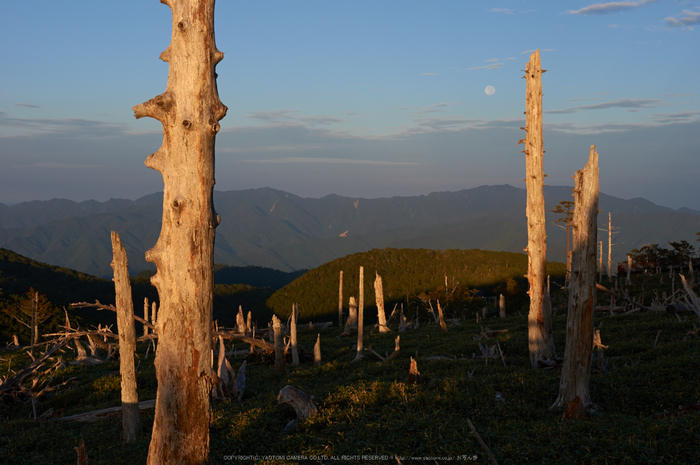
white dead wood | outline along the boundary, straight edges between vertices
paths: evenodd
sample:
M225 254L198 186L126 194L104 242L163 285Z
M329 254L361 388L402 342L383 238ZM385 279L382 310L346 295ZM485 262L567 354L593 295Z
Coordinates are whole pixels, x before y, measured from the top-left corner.
M149 319L149 302L147 297L144 297L144 319L147 323ZM148 326L144 324L143 327L143 336L147 336L149 332L149 328Z
M321 349L320 338L320 334L317 335L317 340L314 346L314 365L318 367L319 365L320 367L322 363L321 356Z
M420 373L418 370L416 361L412 356L410 359L410 364L408 378L408 384L416 385L421 384L422 380Z
M482 448L486 452L490 462L495 465L498 465L498 463L488 447L478 433L469 419L468 420L468 424L473 434L476 438L480 444Z
M505 304L505 298L502 293L499 296L499 314L500 318L504 318L506 317Z
M576 171L574 192L575 206L573 221L573 240L572 273L569 289L569 302L568 306L566 346L560 381L559 394L552 407L564 407L577 400L584 412L595 412L597 408L590 398L589 384L594 334L593 320L597 294L596 278L596 259L597 221L599 197L599 179L598 156L595 146L591 146L589 159L584 169Z
M286 374L286 369L284 355L284 346L281 322L277 316L273 314L273 327L274 335L275 357L275 369L276 373L281 374Z
M364 310L364 268L360 265L359 272L359 296L357 318L358 319L357 326L358 331L357 334L357 351L355 359L352 361L358 361L362 359L363 344Z
M700 320L700 298L695 293L692 288L688 283L684 275L681 273L681 279L685 290L692 303L691 309L695 312Z
M216 83L216 64L223 59L223 53L217 50L214 35L214 0L162 0L172 11L172 30L170 45L159 57L169 65L167 86L164 93L133 107L135 118L151 117L162 123L164 136L161 148L146 158L145 165L161 173L163 180L162 228L156 245L146 253L146 259L156 265L157 273L150 279L158 292L160 303L159 314L155 322L159 331L159 346L156 353L155 366L158 383L157 405L148 456L148 464L209 463L210 388L213 375L209 358L213 297L214 235L220 220L213 207L215 137L220 128L218 121L225 116L227 109L219 98Z
M286 425L285 430L288 430L292 428L300 421L310 417L318 413L318 408L315 403L313 396L306 395L304 392L293 386L287 385L278 393L278 403L285 403L291 405L295 410L297 417Z
M382 279L380 275L375 271L376 276L374 284L376 305L377 305L378 316L378 320L379 332L382 333L391 332L387 325L384 305L383 286Z
M59 418L62 421L75 422L92 423L107 418L113 417L122 413L122 406L107 408ZM138 405L139 410L146 410L155 408L156 400L154 399L139 402Z
M121 386L123 440L127 443L135 442L141 434L141 424L139 414L135 363L134 356L136 349L136 337L134 321L134 314L126 251L117 232L111 231L111 237L113 256L112 266L114 273L114 278L116 299L117 321L119 337L119 351Z
M542 134L543 128L542 89L541 75L546 71L541 69L539 49L531 55L526 69L526 138L518 142L525 143L526 165L526 173L528 241L527 249L528 259L528 269L527 276L529 284L530 308L528 316L528 338L531 365L536 369L539 360L551 360L556 358L551 319L551 311L545 287L546 234L545 217L543 158L544 151Z
M443 311L440 304L439 300L437 300L437 304L439 319L439 323L443 334L447 334L448 332L446 324L444 318Z
M338 317L339 327L343 328L343 273L342 269L339 273L339 292L338 313Z
M596 328L594 335L594 339L593 343L595 348L597 348L597 366L601 371L605 369L605 365L603 353L603 349L607 349L608 347L607 345L603 345L601 339L600 330Z
M290 340L292 360L292 365L299 365L299 358L297 340L297 316L298 308L296 304L292 304L292 311L290 327Z
M237 312L236 321L236 329L239 334L245 335L247 327L242 308L243 307L239 305L238 314Z

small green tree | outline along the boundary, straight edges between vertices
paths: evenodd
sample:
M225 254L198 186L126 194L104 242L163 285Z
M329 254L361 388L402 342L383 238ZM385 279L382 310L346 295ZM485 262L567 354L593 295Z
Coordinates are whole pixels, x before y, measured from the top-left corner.
M566 277L567 283L570 277L571 255L570 247L571 227L573 218L574 206L574 201L562 201L553 209L549 212L565 215L557 219L554 224L566 229L566 268L567 270ZM563 222L564 226L559 225Z
M30 343L33 347L38 341L38 326L50 318L57 312L57 308L52 305L45 295L39 293L31 287L24 297L17 300L16 304L3 309L4 312L17 321L30 329Z

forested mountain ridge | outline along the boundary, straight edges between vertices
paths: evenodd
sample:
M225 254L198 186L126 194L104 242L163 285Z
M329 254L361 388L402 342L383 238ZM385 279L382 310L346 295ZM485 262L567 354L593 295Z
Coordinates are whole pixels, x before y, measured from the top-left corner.
M255 265L289 271L315 267L339 257L376 248L392 247L427 248L442 250L453 248L470 249L474 248L521 252L526 244L525 209L526 190L507 185L481 187L454 192L437 192L422 196L367 199L330 195L319 199L305 198L270 188L215 192L215 208L223 220L217 229L215 262L238 266ZM0 204L0 245L37 260L71 268L98 276L111 276L111 250L109 238L111 229L119 232L126 247L132 272L154 267L143 259L145 251L154 245L160 232L161 194L152 194L137 200L112 200L102 203L90 201L78 203L62 200L22 203L8 207ZM649 242L663 244L672 240L694 241L700 228L700 212L684 209L677 211L640 199L625 200L601 194L599 226L607 229L607 212L613 212L613 227L619 228L614 249L614 260L623 260L625 252ZM548 212L548 258L563 261L565 253L565 235L561 229L550 224L560 216ZM570 186L545 186L546 209L551 210L561 201L572 199Z

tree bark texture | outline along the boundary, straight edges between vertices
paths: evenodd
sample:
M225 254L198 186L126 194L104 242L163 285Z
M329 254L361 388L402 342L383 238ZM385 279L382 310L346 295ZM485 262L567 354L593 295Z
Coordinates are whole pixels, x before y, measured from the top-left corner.
M111 235L113 254L112 266L114 273L114 278L116 298L117 319L119 342L123 434L123 442L130 443L136 441L141 431L134 357L136 346L136 339L132 296L128 270L128 261L126 252L118 234L112 230Z
M297 324L298 308L296 304L293 304L292 308L292 312L290 326L290 343L292 358L292 365L299 365L300 361L299 359L297 339Z
M374 286L375 292L375 299L377 307L378 313L378 318L379 332L382 333L391 332L386 323L386 318L384 305L383 288L383 284L381 276L376 272L375 273L376 277L375 278Z
M219 129L218 121L225 116L227 110L218 97L215 67L224 54L216 49L214 31L214 0L160 0L172 9L172 32L170 45L159 57L169 64L168 84L164 93L133 108L136 118L151 117L162 122L164 135L163 143L159 150L146 158L145 165L162 173L164 183L162 229L156 245L146 253L146 259L156 264L157 272L150 280L159 293L160 309L156 325L159 341L155 363L158 387L154 424L148 458L148 464L194 464L209 463L209 434L212 373L210 358L213 282L213 260L215 228L220 221L213 206L215 136Z
M546 274L545 267L546 250L545 205L543 191L544 182L543 163L543 140L542 136L543 122L541 74L546 71L541 69L539 49L530 56L530 60L526 67L526 139L519 141L525 143L527 204L526 211L528 226L528 273L530 304L528 319L529 349L531 365L536 368L540 360L550 360L556 358L551 321L551 316L547 309L551 306L546 304L545 281Z
M285 355L282 326L281 322L277 316L273 314L272 323L274 335L275 359L275 372L279 374L286 374Z
M354 360L358 360L362 358L363 344L363 337L364 315L364 268L360 265L359 272L359 296L357 318L358 335L357 340L357 354Z
M343 328L343 272L342 269L339 273L339 298L338 309L339 327Z
M597 297L596 274L597 218L598 213L599 183L598 155L595 150L595 146L591 146L589 159L584 169L576 172L575 179L575 206L573 225L572 271L569 292L566 345L558 396L553 407L564 407L578 397L584 411L593 407L589 391L589 383L594 337L594 311Z

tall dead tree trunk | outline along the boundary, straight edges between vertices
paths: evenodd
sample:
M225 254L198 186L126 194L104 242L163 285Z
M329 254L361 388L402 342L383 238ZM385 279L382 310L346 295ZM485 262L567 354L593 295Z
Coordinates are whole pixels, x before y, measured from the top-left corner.
M528 319L529 347L531 365L537 369L539 360L550 360L556 357L552 332L551 313L545 286L546 231L545 226L545 207L543 191L544 182L543 163L543 140L542 135L543 123L541 74L545 72L541 67L539 49L530 56L530 60L526 67L526 139L519 141L525 143L527 202L526 210L528 226L528 273L530 304Z
M569 293L566 346L558 396L552 407L565 407L574 401L574 406L579 405L582 412L596 408L590 399L589 385L594 335L594 312L597 294L596 281L596 254L599 183L598 155L595 150L595 146L591 146L589 159L584 169L577 171L575 178L575 199L572 272Z
M220 221L213 206L215 136L219 129L218 121L225 116L227 109L219 99L216 83L215 67L224 54L216 49L214 30L214 0L160 0L172 9L172 32L170 45L159 57L169 64L168 84L165 93L132 108L136 117L153 117L163 124L164 140L159 150L146 158L145 165L162 173L164 183L162 229L156 245L146 253L146 259L156 264L157 272L150 280L159 293L160 309L156 324L159 341L155 362L158 388L154 423L147 464L194 464L209 463L209 434L212 373L210 358L213 282L213 260L215 228Z
M343 271L341 270L339 274L339 298L338 309L339 327L343 328Z
M116 298L117 319L119 342L123 435L124 442L129 443L136 441L140 434L141 428L135 370L134 355L136 347L136 340L133 305L128 269L128 262L127 255L117 232L112 231L111 236L113 255L112 267L114 272L114 278Z
M375 299L377 307L378 313L378 318L379 332L382 333L390 332L390 330L386 324L386 318L384 304L383 289L383 285L381 276L375 271L376 278L374 283L375 293Z
M608 219L608 248L607 267L608 281L612 281L612 259L611 261L612 253L612 227L611 212L609 212Z
M360 360L362 358L363 344L363 337L364 315L364 270L362 266L360 266L359 271L359 296L357 318L358 335L357 340L357 352L356 357L354 361Z

